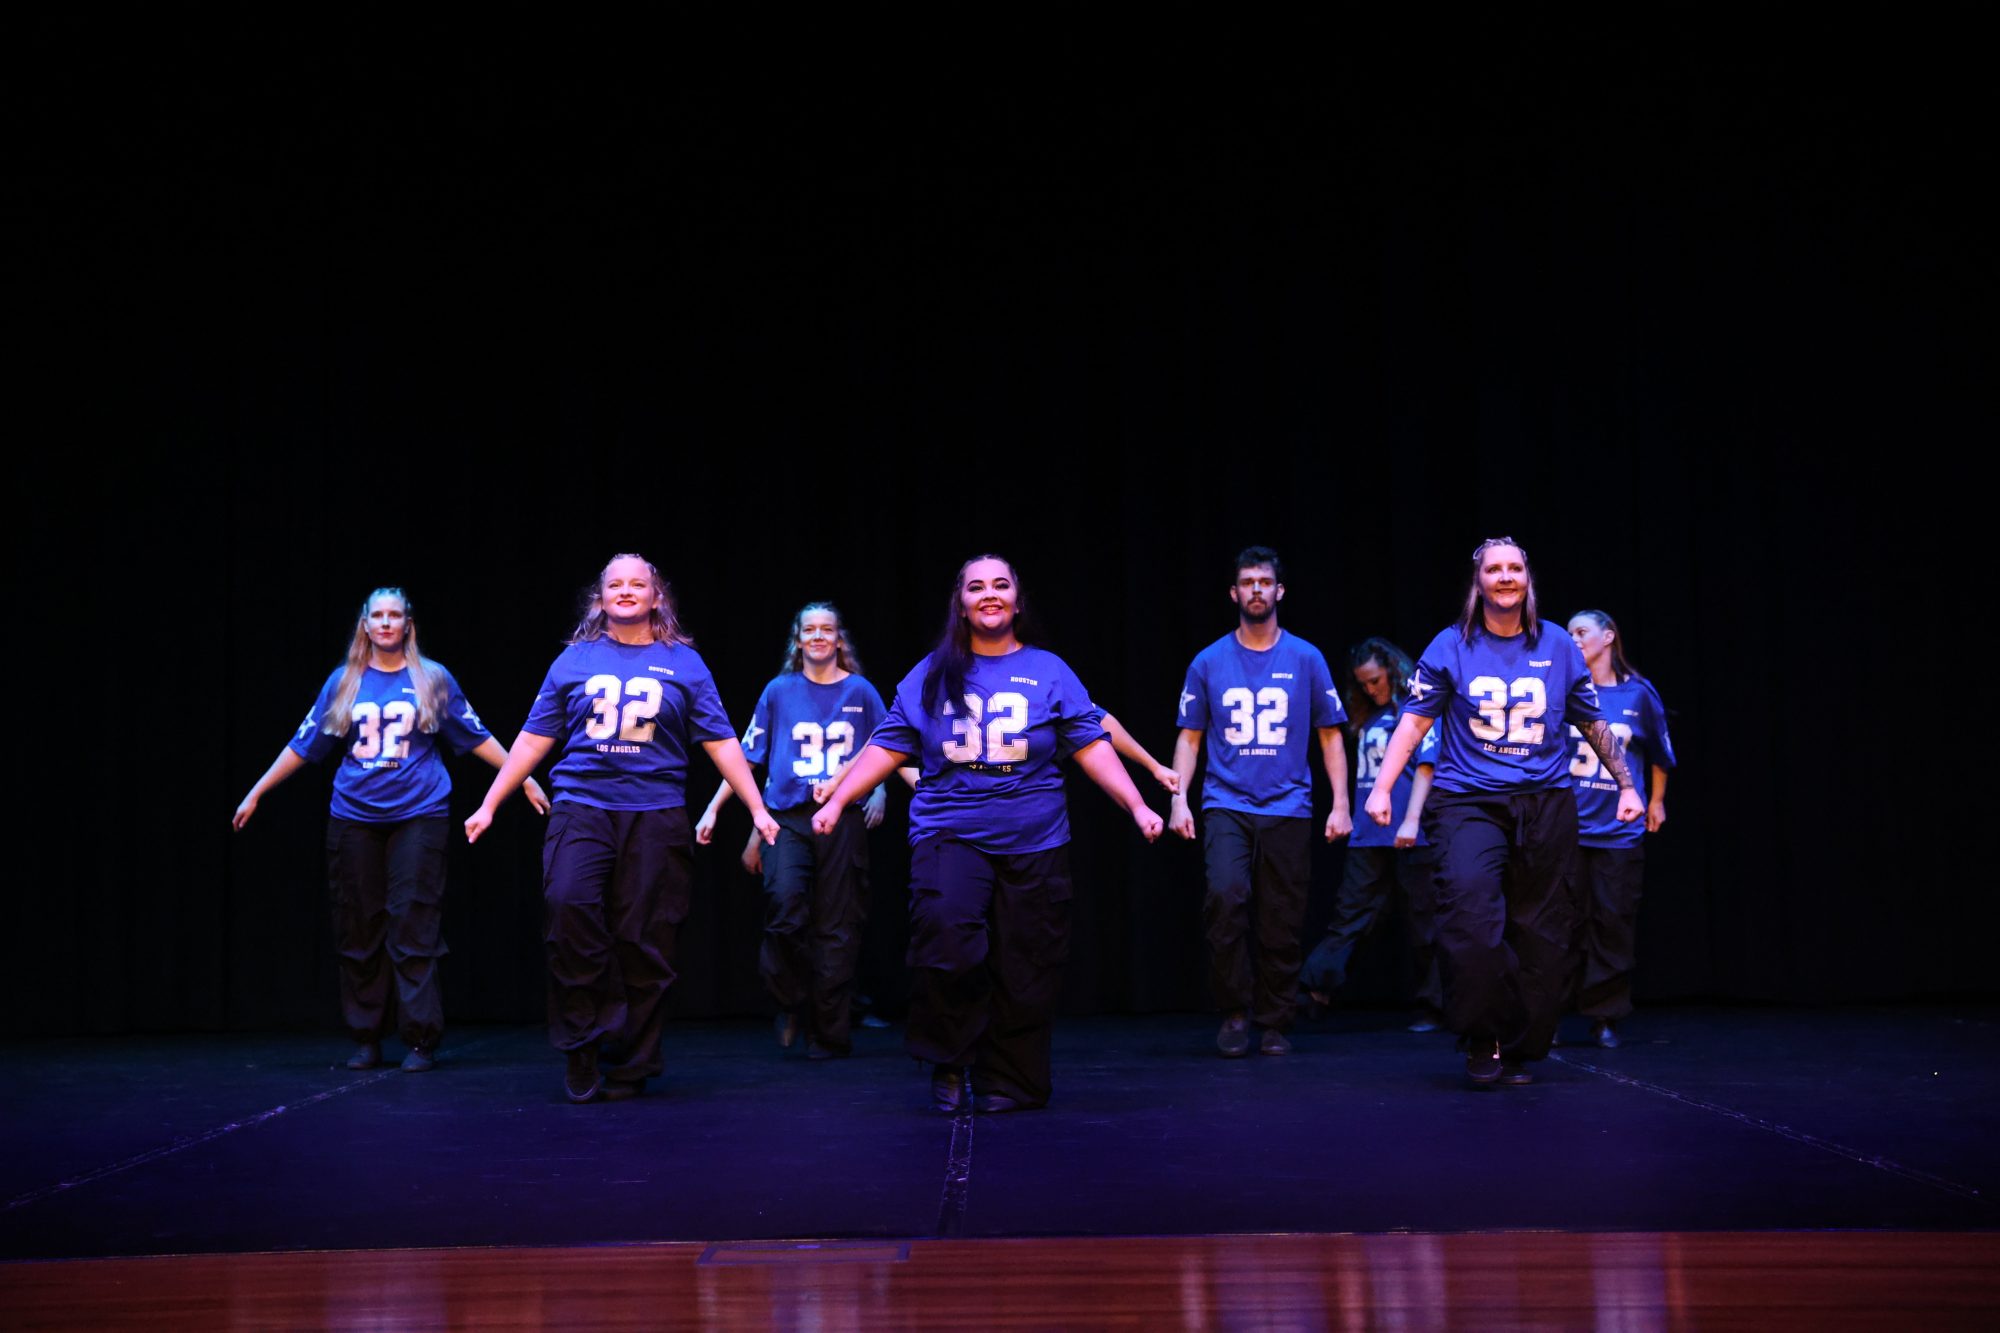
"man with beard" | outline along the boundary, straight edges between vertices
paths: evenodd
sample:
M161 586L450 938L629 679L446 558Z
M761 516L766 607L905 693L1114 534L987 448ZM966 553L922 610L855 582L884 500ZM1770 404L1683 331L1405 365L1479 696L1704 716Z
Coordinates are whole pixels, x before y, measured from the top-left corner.
M1205 932L1211 951L1211 987L1225 1018L1216 1040L1223 1057L1241 1057L1250 1050L1250 1023L1262 1029L1258 1050L1267 1055L1288 1054L1302 957L1301 930L1310 879L1311 740L1315 738L1332 791L1332 807L1323 829L1329 843L1351 832L1345 751L1339 728L1346 715L1322 652L1278 627L1277 606L1284 596L1281 561L1273 549L1255 545L1238 553L1229 594L1239 613L1238 627L1196 655L1180 694L1174 765L1181 785L1172 802L1169 828L1190 841L1196 833L1188 798L1205 735L1212 732L1202 796L1207 891L1204 903Z

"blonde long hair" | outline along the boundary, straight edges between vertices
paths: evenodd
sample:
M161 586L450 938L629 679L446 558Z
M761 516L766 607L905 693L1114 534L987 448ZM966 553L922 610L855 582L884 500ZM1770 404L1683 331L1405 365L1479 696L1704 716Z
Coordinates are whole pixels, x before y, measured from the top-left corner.
M444 682L440 669L426 660L419 650L415 612L409 599L400 587L383 587L373 590L362 603L339 682L321 724L321 730L331 736L345 736L353 724L351 713L364 673L371 663L373 647L368 631L368 618L375 599L392 596L401 603L406 617L403 647L406 668L417 697L419 731L429 734L437 733L444 704Z
M649 620L655 641L668 644L693 644L693 639L680 628L670 586L662 577L657 567L642 555L635 553L620 553L613 556L599 573L594 584L583 593L584 610L567 641L570 645L602 638L606 632L608 620L602 601L604 580L610 565L624 559L639 560L647 569L656 594Z

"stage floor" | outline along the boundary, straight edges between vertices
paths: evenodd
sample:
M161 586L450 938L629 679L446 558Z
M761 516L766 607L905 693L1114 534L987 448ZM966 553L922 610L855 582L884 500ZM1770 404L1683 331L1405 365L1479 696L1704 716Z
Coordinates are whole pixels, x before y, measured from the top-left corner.
M1565 1045L1526 1088L1467 1089L1448 1037L1406 1034L1399 1014L1349 1013L1300 1029L1293 1056L1225 1061L1213 1055L1211 1017L1070 1020L1057 1027L1056 1103L1044 1112L953 1120L926 1110L927 1083L892 1031L860 1031L853 1059L815 1064L777 1049L764 1022L677 1024L668 1029L668 1076L637 1101L572 1108L560 1098L561 1063L535 1028L457 1031L435 1073L346 1072L338 1037L192 1037L9 1043L0 1054L9 1091L0 1256L11 1260L220 1252L824 1239L1515 1231L1618 1232L1874 1229L1983 1231L1999 1224L2000 1007L1799 1009L1664 1008L1640 1014L1620 1051Z

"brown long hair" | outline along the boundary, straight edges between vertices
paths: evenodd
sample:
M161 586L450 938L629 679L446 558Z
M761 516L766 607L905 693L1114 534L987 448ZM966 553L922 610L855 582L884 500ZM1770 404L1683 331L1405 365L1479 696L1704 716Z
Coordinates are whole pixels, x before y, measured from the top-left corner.
M1603 610L1587 609L1576 612L1571 618L1587 617L1594 621L1601 631L1609 631L1612 635L1609 650L1616 680L1621 683L1634 679L1645 679L1643 675L1627 657L1624 650L1624 637L1613 618Z
M812 601L803 606L795 615L791 623L787 648L780 674L793 674L803 671L803 651L799 643L799 638L805 618L815 612L831 613L837 624L836 653L836 666L854 675L863 675L858 656L851 646L844 618L835 605L827 601Z
M340 679L321 724L321 730L331 736L345 736L353 724L351 714L363 675L372 661L372 641L368 633L368 617L375 599L392 596L402 604L406 619L403 646L406 668L417 697L419 731L436 734L444 704L444 682L441 672L422 655L418 646L417 623L412 603L400 587L383 587L372 590L361 606Z
M657 567L642 555L635 553L619 553L610 558L592 585L583 591L580 619L567 640L571 645L601 638L606 632L608 620L602 601L603 584L610 565L624 559L637 559L646 566L655 591L655 603L649 617L655 641L668 644L692 644L693 640L681 629L670 585L662 578Z
M1016 594L1015 613L1012 628L1016 640L1025 645L1033 642L1032 626L1029 622L1027 596L1016 568L1007 557L992 553L983 553L971 557L962 563L953 582L945 624L939 640L931 654L921 693L921 699L928 710L949 701L954 708L962 708L965 691L965 678L972 661L970 624L963 612L961 597L966 571L974 563L984 560L996 560L1006 565Z
M1532 563L1526 549L1508 535L1484 540L1474 551L1471 560L1471 577L1463 608L1456 624L1463 640L1469 642L1475 630L1483 627L1483 597L1480 585L1480 571L1485 551L1497 546L1511 546L1521 552L1527 583L1523 604L1522 624L1528 641L1534 642L1540 624L1534 587Z

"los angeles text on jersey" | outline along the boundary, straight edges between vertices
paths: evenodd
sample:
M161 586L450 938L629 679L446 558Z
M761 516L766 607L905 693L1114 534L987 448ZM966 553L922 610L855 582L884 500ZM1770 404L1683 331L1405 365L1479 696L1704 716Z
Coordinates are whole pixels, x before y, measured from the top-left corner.
M595 750L600 753L613 754L641 754L645 752L642 745L599 743L595 745Z

